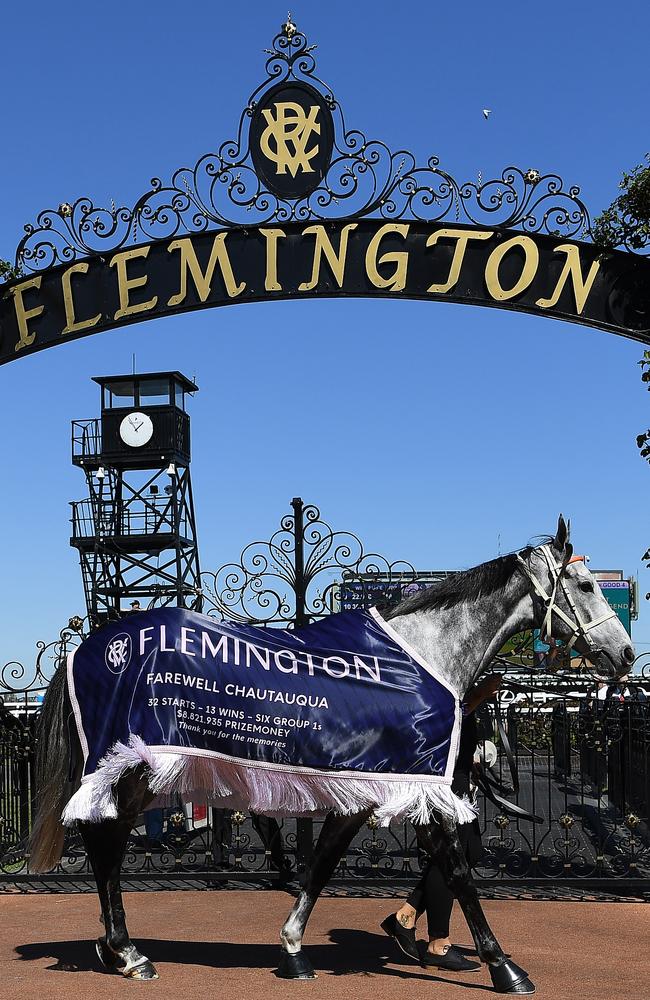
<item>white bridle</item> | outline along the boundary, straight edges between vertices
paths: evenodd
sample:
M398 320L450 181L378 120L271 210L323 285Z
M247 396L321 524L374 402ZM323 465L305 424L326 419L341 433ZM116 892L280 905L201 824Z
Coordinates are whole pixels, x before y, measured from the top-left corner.
M517 552L517 558L523 570L530 580L535 591L544 602L545 614L539 637L544 641L552 636L552 619L553 613L564 622L572 631L568 639L561 640L571 650L577 638L583 638L593 652L597 648L588 632L616 616L616 612L611 608L602 616L587 622L583 621L563 581L566 563L557 563L549 545L544 545L536 550L545 558L552 582L552 591L548 592L523 558ZM571 615L564 612L556 602L559 587L570 610Z

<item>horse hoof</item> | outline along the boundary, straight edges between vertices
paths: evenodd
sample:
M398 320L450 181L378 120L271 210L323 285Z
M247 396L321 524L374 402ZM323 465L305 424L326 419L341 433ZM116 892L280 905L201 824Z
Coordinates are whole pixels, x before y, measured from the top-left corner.
M316 973L311 963L301 950L293 955L283 950L282 951L277 973L278 977L286 979L312 980L316 978Z
M159 976L152 962L144 957L144 960L133 967L120 970L125 977L130 979L143 981L152 980L157 980Z
M489 969L495 991L501 993L524 995L531 995L535 993L536 987L528 978L527 972L509 960L505 960L501 964L494 966L490 965Z
M120 973L127 978L137 980L154 980L160 978L152 962L143 956L133 964L126 963L122 957L110 948L104 939L99 938L94 945L101 964L108 970Z
M532 981L526 977L518 983L511 989L507 992L510 994L529 995L536 993L536 988Z

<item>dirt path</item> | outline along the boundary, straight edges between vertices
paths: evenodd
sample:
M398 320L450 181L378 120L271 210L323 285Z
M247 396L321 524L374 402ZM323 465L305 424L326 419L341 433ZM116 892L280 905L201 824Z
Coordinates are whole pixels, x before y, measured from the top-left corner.
M320 976L313 982L286 982L273 975L279 955L278 931L292 901L288 895L274 891L183 892L128 893L126 905L132 936L157 966L161 979L150 983L125 982L121 977L102 972L95 957L93 940L100 932L97 901L93 895L0 895L0 998L10 1000L21 998L92 1000L108 998L231 997L283 1000L293 996L313 1000L392 1000L489 996L492 992L486 969L474 974L434 974L406 961L377 925L395 906L387 899L325 898L318 903L309 927L306 948ZM642 903L485 902L486 913L503 945L517 963L527 969L541 996L554 1000L646 1000L650 994L650 906ZM469 944L469 935L461 915L455 914L452 938L460 944Z

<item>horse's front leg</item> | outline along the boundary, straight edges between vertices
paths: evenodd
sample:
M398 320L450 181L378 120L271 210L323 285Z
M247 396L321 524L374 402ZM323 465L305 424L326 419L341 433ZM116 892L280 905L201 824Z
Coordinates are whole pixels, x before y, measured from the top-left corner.
M494 987L497 992L524 995L535 993L535 986L528 978L527 973L513 962L507 959L485 917L465 854L460 843L454 821L441 819L439 824L435 823L428 827L419 827L417 831L419 840L423 848L438 864L450 889L459 902L473 937L480 959L488 965Z
M146 790L146 786L133 776L129 776L121 785L118 794L118 818L97 823L80 823L80 830L95 877L103 915L105 935L96 942L97 955L106 967L132 979L147 980L158 979L158 973L150 960L140 953L130 939L127 928L120 884L120 871L129 835L147 796L152 801Z
M315 972L310 960L301 952L302 940L309 917L318 898L351 841L369 815L371 809L351 816L340 816L330 813L326 818L317 843L312 864L307 875L305 886L299 894L287 920L281 930L282 955L278 970L279 977L294 979L315 979Z

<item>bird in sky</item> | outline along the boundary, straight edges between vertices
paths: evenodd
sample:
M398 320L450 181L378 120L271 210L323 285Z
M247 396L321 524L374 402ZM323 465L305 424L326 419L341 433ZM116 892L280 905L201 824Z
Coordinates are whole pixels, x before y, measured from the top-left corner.
M483 109L482 112L485 119L487 120L489 116L492 112L491 113L491 109Z

